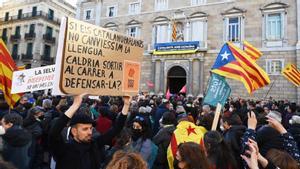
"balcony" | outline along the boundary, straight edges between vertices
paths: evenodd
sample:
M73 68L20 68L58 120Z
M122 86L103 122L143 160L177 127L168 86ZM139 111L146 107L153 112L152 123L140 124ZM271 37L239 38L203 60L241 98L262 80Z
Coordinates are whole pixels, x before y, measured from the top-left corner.
M43 36L44 41L47 43L55 44L55 40L57 40L53 37L51 36L53 35L45 34Z
M15 53L14 53L11 55L14 60L19 60L19 55Z
M32 60L33 58L33 54L22 54L22 60Z
M8 37L6 36L2 36L0 37L6 44L7 42Z
M53 63L54 62L54 58L52 58L49 56L42 55L41 58L41 60L45 62L46 63Z
M21 35L17 34L15 35L11 35L10 40L13 42L15 42L21 39Z
M28 20L32 19L41 18L51 23L58 25L60 25L60 20L57 18L49 16L49 14L45 12L41 11L37 11L36 13L31 12L29 13L25 13L20 16L17 15L8 17L9 18L0 18L0 25L5 24L6 24L17 21Z
M31 33L26 33L25 36L25 40L33 40L36 36L37 35L33 32L29 32Z

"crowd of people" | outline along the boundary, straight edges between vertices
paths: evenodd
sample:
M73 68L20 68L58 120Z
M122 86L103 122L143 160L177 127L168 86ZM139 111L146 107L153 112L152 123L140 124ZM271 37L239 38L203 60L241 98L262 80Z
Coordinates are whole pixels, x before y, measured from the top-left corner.
M295 103L287 101L276 101L271 98L264 100L247 100L239 98L232 98L224 105L216 130L211 130L215 114L215 107L202 104L203 98L181 94L166 100L164 96L158 95L143 94L133 97L117 97L101 96L97 99L91 99L84 94L76 96L48 96L38 93L27 93L20 99L15 108L9 110L5 107L0 107L0 116L1 122L0 129L1 151L0 169L148 169L241 169L245 168L256 169L260 168L267 169L300 169L300 107ZM168 152L175 133L181 123L185 123L201 127L201 137L199 142L185 141L171 146L175 151L171 161ZM193 130L188 131L197 134Z

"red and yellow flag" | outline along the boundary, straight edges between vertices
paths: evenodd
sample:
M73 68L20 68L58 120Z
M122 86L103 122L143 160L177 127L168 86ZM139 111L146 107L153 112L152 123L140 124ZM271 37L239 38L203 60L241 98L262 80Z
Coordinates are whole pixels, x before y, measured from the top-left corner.
M288 80L298 87L300 86L300 70L298 70L296 65L292 64L288 64L282 71L282 75L288 79L286 80Z
M173 21L172 30L172 41L175 42L177 38L177 28L176 23L177 22Z
M170 169L174 169L173 164L174 158L176 158L177 147L180 143L189 142L194 142L204 146L204 142L203 140L205 132L206 134L206 130L205 128L200 126L196 126L194 123L187 121L181 121L177 126L172 136L170 144L167 151L167 156L169 167Z
M1 38L0 40L0 90L2 90L5 99L10 108L14 108L13 107L18 100L20 99L22 94L11 94L12 79L13 71L19 70L18 69L9 52L5 44Z
M228 45L233 54L236 59L247 73L250 78L253 85L253 91L263 87L269 84L270 82L269 76L267 74L255 61L256 60L251 59L250 56L230 42L228 42Z
M260 57L264 54L248 42L246 41L244 41L243 44L244 48L244 52L249 55L251 59L253 59L255 61L260 58Z

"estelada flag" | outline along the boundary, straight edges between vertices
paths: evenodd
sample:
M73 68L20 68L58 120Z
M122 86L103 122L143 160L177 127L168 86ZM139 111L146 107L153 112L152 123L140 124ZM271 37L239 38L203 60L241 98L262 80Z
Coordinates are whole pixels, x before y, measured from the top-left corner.
M22 94L11 94L12 80L13 71L19 70L18 69L9 52L5 44L1 38L0 40L0 90L2 90L5 99L10 108L14 108L13 107L17 101L21 98Z
M187 121L182 121L177 125L176 129L173 134L167 152L167 156L169 167L170 169L174 169L173 163L175 158L176 158L176 154L178 145L185 142L194 142L202 146L204 146L204 140L203 142L204 135L207 131L204 127L200 126L196 126L194 123Z
M177 22L173 21L172 30L172 41L175 42L177 37L177 28L176 23Z
M251 79L254 89L255 90L263 87L269 84L270 82L270 80L268 74L246 53L242 50L240 49L232 43L231 42L227 42L228 45L232 53L242 67L247 73Z
M282 71L282 75L288 79L286 80L288 80L298 87L299 87L300 83L300 70L297 69L296 65L292 64L288 64Z
M251 79L248 74L244 69L242 66L235 57L230 49L228 44L226 42L221 49L212 68L212 72L220 75L225 77L241 81L244 85L248 92L248 93L252 93L254 89L254 87Z
M247 54L255 61L260 58L260 57L264 54L248 42L246 41L243 42L244 52Z

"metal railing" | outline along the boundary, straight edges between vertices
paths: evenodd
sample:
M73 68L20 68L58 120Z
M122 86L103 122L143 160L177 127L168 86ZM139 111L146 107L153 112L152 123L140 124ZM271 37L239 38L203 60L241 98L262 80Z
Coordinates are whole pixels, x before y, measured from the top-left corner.
M11 35L10 40L13 41L17 41L21 39L21 35L19 34L14 34L16 35Z
M29 60L33 59L33 54L22 54L22 60Z
M19 20L25 20L37 18L42 18L48 21L58 25L60 24L60 20L57 18L53 17L53 15L49 15L49 14L42 11L37 11L36 13L30 12L31 13L26 13L22 14L22 16L21 17L17 15L8 17L6 21L5 19L7 18L0 18L0 24L2 23L3 25L3 22L7 23Z
M54 58L49 57L51 56L42 55L41 58L41 60L48 62L52 62L53 63L54 62Z
M30 32L25 34L25 39L27 40L31 40L35 38L36 36L37 35L33 32Z
M14 60L19 60L19 55L17 54L12 53L14 54L11 55Z
M43 38L45 41L45 42L53 44L55 44L55 40L57 40L53 37L51 36L53 35L45 34L44 33Z

